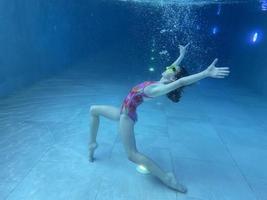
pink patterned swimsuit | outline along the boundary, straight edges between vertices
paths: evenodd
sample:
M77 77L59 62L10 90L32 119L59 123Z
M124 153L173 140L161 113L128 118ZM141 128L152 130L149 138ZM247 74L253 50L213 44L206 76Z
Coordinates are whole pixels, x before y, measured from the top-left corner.
M147 86L152 84L156 82L157 81L146 81L144 82L139 84L133 87L130 92L124 100L122 105L121 108L120 113L122 113L124 109L125 110L127 115L135 122L137 121L137 117L136 108L144 101L143 97L152 98L152 97L147 96L144 92L144 88Z

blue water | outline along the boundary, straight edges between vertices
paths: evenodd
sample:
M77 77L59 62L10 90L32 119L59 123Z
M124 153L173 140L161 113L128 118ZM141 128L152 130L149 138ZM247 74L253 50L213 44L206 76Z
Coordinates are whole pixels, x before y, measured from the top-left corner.
M134 1L48 1L30 0L26 2L9 0L1 0L0 5L0 183L0 199L38 200L47 199L111 199L120 200L129 199L226 200L267 200L267 137L266 133L267 93L267 2L263 0L259 1ZM95 162L88 163L89 118L89 109L91 105L109 105L119 108L124 98L135 84L148 80L159 80L163 70L179 56L179 43L184 45L189 42L190 46L182 64L192 75L205 69L215 58L219 58L218 67L230 67L230 76L224 79L203 79L191 87L186 88L179 103L173 103L164 96L156 98L138 107L138 121L134 129L138 150L151 158L166 171L173 171L180 182L187 186L188 194L182 194L167 187L153 176L141 174L136 171L136 165L127 159L118 131L118 123L101 116L97 140L99 144L95 154Z

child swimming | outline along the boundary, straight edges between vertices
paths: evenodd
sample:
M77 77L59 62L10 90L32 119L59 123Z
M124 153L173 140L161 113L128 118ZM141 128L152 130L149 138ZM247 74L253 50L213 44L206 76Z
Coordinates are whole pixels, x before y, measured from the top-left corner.
M107 105L92 105L90 108L90 131L89 154L89 161L93 163L94 152L98 145L96 140L99 124L99 117L102 116L117 122L119 122L119 131L125 151L129 160L137 164L145 167L150 173L158 178L169 187L175 190L183 193L187 192L187 188L176 180L174 173L163 171L153 160L137 150L134 130L134 126L138 119L136 111L138 106L143 102L159 96L165 95L174 102L178 102L181 97L181 93L184 87L208 77L215 78L223 78L229 75L230 72L228 67L215 67L218 60L217 58L204 70L198 73L191 75L188 74L185 68L179 66L185 55L189 44L185 46L179 45L180 54L177 60L171 65L167 67L165 71L161 74L162 76L159 81L146 81L139 84L132 88L130 92L124 100L120 108Z

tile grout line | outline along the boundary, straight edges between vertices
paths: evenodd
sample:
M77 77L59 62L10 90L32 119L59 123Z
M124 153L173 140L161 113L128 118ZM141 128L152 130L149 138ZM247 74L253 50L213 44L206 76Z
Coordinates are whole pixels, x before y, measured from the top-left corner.
M119 135L120 134L117 134L115 139L112 145L112 147L110 151L110 153L108 157L109 160L111 160L113 150L115 146L117 141L118 141ZM101 177L101 180L99 184L98 189L95 195L94 200L97 200L98 195L100 191L98 190L101 189L102 184L103 180Z
M50 134L51 135L54 142L52 146L54 146L56 142L56 140L54 134L51 130L48 124L46 123L48 122L45 122L45 126L48 130Z
M8 199L13 192L21 185L26 178L32 171L40 162L41 160L44 156L45 155L51 150L54 145L54 142L52 145L51 143L49 147L47 147L47 148L42 154L36 162L34 165L33 163L33 165L26 174L16 185L9 193L6 198L6 200L8 200ZM53 134L52 134L50 129L49 129L46 124L45 126L52 135L53 138Z
M174 174L176 174L176 171L174 167L174 160L170 149L168 146L167 150L169 154L171 162L171 168L173 169L171 169ZM169 130L169 126L167 123L167 133L168 143L170 143L170 137ZM175 192L175 199L178 200L178 192ZM167 115L166 110L165 108L164 112L166 120L167 122Z
M219 134L217 130L216 132L219 137L221 141L224 145L230 156L234 164L234 165L238 170L241 176L242 176L246 183L249 187L252 193L256 200L259 200L258 197L255 192L253 188L247 179L243 172L234 158L230 150L220 134L220 132Z
M44 156L45 155L50 151L53 145L49 147L45 150L47 151L44 151L36 163L34 164L33 165L26 174L21 180L20 182L19 180L19 184L18 182L15 187L11 190L6 198L6 200L8 200L8 199L13 192L21 185L26 178L32 171L40 162L41 160Z
M118 133L112 145L109 156L107 157L110 159L111 159L114 148L115 148L116 142L118 142L119 135Z

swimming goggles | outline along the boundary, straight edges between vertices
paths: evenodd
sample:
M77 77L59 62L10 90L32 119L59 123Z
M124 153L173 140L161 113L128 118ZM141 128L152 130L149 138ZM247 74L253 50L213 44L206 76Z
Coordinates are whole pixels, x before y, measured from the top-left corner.
M176 71L176 67L172 65L165 68L167 69L165 70L170 71L168 70L175 72Z

